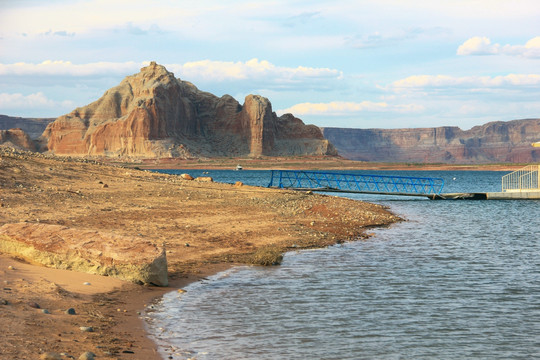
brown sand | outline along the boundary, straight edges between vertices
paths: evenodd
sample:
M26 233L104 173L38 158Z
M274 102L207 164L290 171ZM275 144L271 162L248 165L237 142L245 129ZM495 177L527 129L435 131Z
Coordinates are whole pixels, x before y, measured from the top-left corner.
M366 229L386 225L401 220L380 206L337 197L255 187L182 180L177 177L124 168L64 159L53 159L0 149L0 225L16 222L58 224L81 230L93 229L126 236L136 241L141 238L166 247L171 285L167 288L142 286L114 279L32 265L6 256L0 256L0 300L7 300L9 305L0 305L0 321L5 333L0 339L0 359L36 359L46 352L66 353L77 358L85 351L91 351L101 359L159 359L155 345L147 338L138 313L155 298L197 279L238 263L251 263L258 259L261 250L286 250L327 246L343 241L367 238ZM52 313L47 315L29 305L33 301ZM72 306L78 315L68 315L63 312ZM95 332L82 332L80 326L91 326Z

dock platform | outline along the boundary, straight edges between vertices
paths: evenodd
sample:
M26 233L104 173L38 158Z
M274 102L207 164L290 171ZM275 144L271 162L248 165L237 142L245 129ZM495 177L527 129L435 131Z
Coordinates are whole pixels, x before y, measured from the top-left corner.
M428 198L432 200L540 200L540 191L530 191L526 192L496 192L474 193L452 193L432 195L427 195Z
M526 167L502 177L502 192L477 192L441 193L445 182L442 178L419 177L358 174L349 174L337 172L306 171L294 170L272 170L270 183L267 187L283 188L301 191L324 192L332 192L422 197L434 200L540 200L540 164Z

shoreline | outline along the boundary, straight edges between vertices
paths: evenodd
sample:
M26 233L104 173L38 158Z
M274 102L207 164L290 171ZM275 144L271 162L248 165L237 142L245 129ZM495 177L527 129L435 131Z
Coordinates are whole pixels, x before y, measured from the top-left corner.
M17 222L30 230L37 228L68 229L71 234L94 232L135 245L149 243L166 250L169 285L161 288L130 283L113 278L30 265L35 260L16 253L0 257L0 301L5 300L8 304L0 304L0 320L9 331L0 339L0 350L10 358L37 358L48 352L66 353L77 358L85 351L91 351L101 359L158 359L157 346L148 335L138 314L144 312L144 305L167 292L174 291L188 283L238 264L270 264L279 262L281 254L289 250L320 248L346 241L369 238L369 228L386 226L403 220L382 206L339 197L249 186L187 180L179 177L77 159L57 158L0 149L0 230ZM56 246L53 251L66 252L69 246ZM68 315L64 312L72 306L78 315ZM93 327L93 332L82 332L79 327ZM0 243L13 240L0 234ZM29 303L38 303L42 309L33 308ZM59 237L68 245L72 239ZM20 262L8 264L14 257ZM41 313L45 307L51 314ZM56 275L46 275L53 270Z
M156 159L131 162L118 162L117 164L131 168L173 170L235 170L237 165L241 165L244 170L295 170L299 169L304 170L400 170L429 171L433 170L448 171L452 170L461 171L514 171L528 164L516 163L478 164L408 163L394 163L370 162L351 160L338 157L298 157L278 158L266 157L264 158L225 158L181 160L177 159Z
M0 299L9 302L2 306L1 320L6 321L8 317L23 315L26 324L24 332L32 332L33 339L52 346L45 352L33 355L54 354L64 354L76 357L87 351L99 353L99 358L114 359L122 358L153 359L159 360L163 358L159 353L158 346L148 328L146 321L143 317L149 306L159 300L167 293L174 292L202 279L231 268L234 264L220 264L201 269L199 274L191 274L183 278L174 280L166 287L145 287L109 277L89 274L67 270L54 269L26 263L0 253L0 266L3 282L3 293ZM95 304L98 298L106 298L109 303L114 302L114 307L100 307L98 316L101 321L96 321ZM12 344L0 351L0 355L9 355L16 359L20 350ZM37 294L27 288L34 286L41 289L44 283L55 289ZM8 339L17 337L18 327L13 331L10 327L4 335ZM83 326L91 326L93 330L90 337L76 328ZM46 333L47 329L42 328L42 323L49 323L49 329L54 329L54 335ZM53 292L62 293L63 299L56 296L55 301L50 301ZM64 313L69 308L73 308L77 314L69 316ZM37 304L39 308L28 305ZM103 321L112 323L103 325ZM44 314L45 309L50 313ZM123 338L117 337L120 333Z

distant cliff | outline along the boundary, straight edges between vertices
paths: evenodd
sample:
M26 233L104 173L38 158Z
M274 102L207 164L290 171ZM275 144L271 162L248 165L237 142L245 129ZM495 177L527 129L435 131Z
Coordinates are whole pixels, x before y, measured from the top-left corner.
M0 145L2 145L24 150L36 151L36 145L26 132L19 128L7 130L0 130Z
M40 137L48 124L54 120L54 118L30 118L12 117L4 115L0 115L0 130L8 130L12 129L17 128L24 130L32 139L36 139Z
M149 66L142 68L140 73L127 77L117 86L109 90L97 101L58 118L48 125L41 138L41 143L47 145L42 149L57 154L84 156L91 155L145 157L149 158L166 157L179 157L252 156L337 155L335 148L323 136L319 128L312 125L307 125L289 113L278 118L273 111L269 99L255 95L248 95L242 106L228 94L220 98L196 88L193 84L176 78L162 66L152 62Z
M491 163L504 162L517 163L540 162L540 149L531 147L532 142L540 141L540 119L526 119L503 122L491 122L481 126L476 126L469 130L462 130L457 127L448 127L405 129L360 129L338 128L322 128L323 133L326 139L333 143L342 156L349 159L365 161L386 162L452 163Z

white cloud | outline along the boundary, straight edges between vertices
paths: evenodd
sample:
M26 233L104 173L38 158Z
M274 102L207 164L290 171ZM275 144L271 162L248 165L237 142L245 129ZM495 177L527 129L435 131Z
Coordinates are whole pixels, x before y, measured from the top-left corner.
M458 55L490 55L497 54L501 45L496 44L492 45L490 39L486 37L474 37L469 39L459 46L457 52Z
M273 82L283 82L287 83L307 80L324 79L341 79L343 76L342 72L334 69L326 68L318 68L299 66L294 68L277 66L265 60L260 61L256 58L243 62L230 62L205 60L180 64L174 64L164 65L171 71L180 73L183 78L188 78L201 79L207 81L220 81L266 79Z
M355 102L347 102L333 101L335 102L323 103L309 103L309 102L297 104L289 108L277 111L278 114L291 113L298 116L307 115L342 116L356 114L364 112L392 112L403 113L420 112L424 110L423 106L415 104L396 105L392 105L385 102L373 102L369 101Z
M540 74L509 74L504 76L474 76L456 77L444 75L415 75L393 82L391 86L394 90L409 89L457 87L476 88L520 87L531 86L536 86L540 85Z
M35 108L40 109L45 108L49 109L56 108L69 109L74 107L74 103L71 101L65 101L59 102L49 99L41 92L37 92L29 95L25 95L18 93L0 93L0 112L5 109Z
M327 87L329 81L343 79L343 73L337 69L308 67L304 66L290 67L277 66L267 61L254 58L244 62L232 62L205 60L178 64L163 64L166 68L178 77L196 84L200 82L212 83L237 82L248 82L249 87L290 89L306 86L317 88ZM140 68L147 65L148 61L139 63L133 62L99 62L83 64L74 64L69 61L56 61L48 60L38 64L26 63L0 64L0 76L31 76L38 77L42 76L65 77L90 77L94 78L114 76L122 77L139 72Z
M496 43L492 44L490 39L486 37L474 37L467 40L457 48L457 54L462 56L473 55L501 55L518 56L528 58L540 58L540 36L528 40L525 45L509 45L511 44L501 45Z
M12 64L0 64L0 75L35 76L98 76L116 74L129 74L138 71L143 64L134 62L125 62L121 63L115 62L98 62L83 64L74 64L70 61L54 60L47 60L37 64L20 62Z

